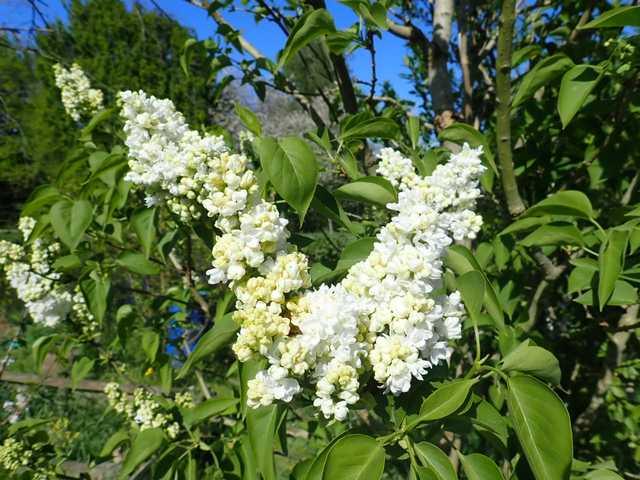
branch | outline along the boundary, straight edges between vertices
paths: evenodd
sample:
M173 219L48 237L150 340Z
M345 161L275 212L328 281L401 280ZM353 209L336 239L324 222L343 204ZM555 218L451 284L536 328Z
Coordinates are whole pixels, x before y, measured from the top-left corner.
M440 129L444 129L454 122L452 86L448 70L448 56L454 6L454 0L435 0L434 5L432 29L433 33L433 39L430 50L428 70L428 77L433 106L436 114L436 126Z
M498 41L498 52L496 80L497 104L496 112L497 118L497 135L498 155L501 171L501 178L509 212L514 217L524 212L525 206L519 193L514 170L511 146L511 76L512 42L515 19L515 0L503 0L500 21L500 27Z
M332 53L330 53L330 58L333 65L344 108L347 113L354 114L358 112L358 105L353 84L344 56ZM326 5L324 0L310 0L309 3L316 9L326 9Z
M424 61L428 62L430 43L423 31L409 22L403 26L390 19L387 19L389 30L392 34L409 42L411 47L416 51L416 53L422 56Z
M71 378L59 377L55 377L43 378L35 374L11 372L4 371L0 377L0 381L19 384L45 386L60 389L72 389ZM104 394L104 389L108 382L93 380L83 380L78 382L75 388L76 390ZM120 389L128 393L132 393L139 386L130 384L121 384Z
M593 1L587 7L581 16L576 27L572 31L569 38L568 43L573 45L577 41L579 36L585 32L579 28L587 23L590 18L593 7Z
M368 33L368 50L370 51L371 65L371 77L370 92L367 102L373 105L374 99L377 80L376 55L375 45L374 40L374 36L372 33Z
M624 330L625 327L635 324L638 316L639 305L634 305L628 307L618 323L618 328L622 330L610 336L611 344L608 345L608 349L607 356L602 374L597 383L596 389L587 407L576 419L574 426L574 430L579 431L589 431L591 425L595 419L598 410L604 402L606 393L610 388L614 378L614 371L623 362L623 356L627 343L631 336L629 331Z
M225 20L219 12L215 11L209 11L209 2L206 0L184 0L197 7L207 10L215 22L219 25L223 25L235 32L237 40L240 46L242 51L246 52L256 60L267 59L261 52L235 29L232 25ZM289 90L287 93L293 96L303 109L307 111L316 125L320 128L326 128L325 123L321 116L309 100L305 97L297 92L295 87L292 82L283 76L284 83Z
M433 42L429 41L423 31L407 20L404 26L390 19L387 19L390 32L397 37L407 40L416 54L421 56L423 60L428 66L428 80L430 93L434 110L436 114L436 119L435 123L438 130L442 130L452 124L456 120L453 110L452 87L447 66L452 21L454 6L453 0L436 0L434 4L433 25Z
M458 50L460 61L460 65L463 78L464 98L463 110L465 122L470 123L473 118L472 93L473 94L468 45L468 38L467 29L468 31L466 4L463 0L458 0L457 4L458 28Z

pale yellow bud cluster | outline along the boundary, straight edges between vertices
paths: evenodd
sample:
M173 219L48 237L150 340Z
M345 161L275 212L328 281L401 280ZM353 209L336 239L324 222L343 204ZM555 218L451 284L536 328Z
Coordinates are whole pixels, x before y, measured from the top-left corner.
M183 408L193 408L195 405L191 392L179 392L175 394L174 401L178 407Z
M290 320L279 315L265 305L264 308L257 308L238 310L233 315L234 321L241 327L241 331L236 341L233 346L233 349L240 361L247 361L255 354L265 354L277 338L288 336L290 329Z
M299 344L289 346L277 341L287 337L290 332L290 322L286 315L287 296L303 288L308 288L311 284L306 257L302 253L295 252L281 255L269 261L261 268L265 275L251 278L236 288L237 309L233 319L242 327L233 348L240 361L246 361L255 354L266 355L273 346L277 345L284 357L285 364L280 365L294 371L306 371L310 366L303 360L306 353Z
M75 63L68 69L58 63L53 66L56 85L61 91L62 102L68 115L69 115L76 121L93 114L102 108L103 100L103 94L100 90L90 88L90 84L89 80L79 65Z
M115 411L126 416L132 424L138 427L141 431L152 428L160 428L164 430L171 439L176 438L179 433L180 426L175 420L172 413L165 410L144 388L139 388L134 391L133 396L129 396L121 391L118 385L114 383L110 383L106 385L104 390L110 405ZM190 395L180 398L188 403Z
M34 452L27 448L24 443L11 437L5 439L3 443L0 447L0 465L6 470L12 473L17 472L21 467L25 467L29 465Z

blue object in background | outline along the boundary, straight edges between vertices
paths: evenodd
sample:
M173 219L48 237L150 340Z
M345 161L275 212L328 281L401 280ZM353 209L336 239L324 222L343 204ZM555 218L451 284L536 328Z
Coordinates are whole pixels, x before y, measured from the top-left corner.
M168 341L165 348L165 353L171 357L175 366L181 365L183 361L195 347L199 338L206 319L203 312L198 309L188 310L185 320L171 319L167 328L168 336L167 334ZM181 313L185 311L181 306L174 304L168 307L168 312L173 315ZM189 349L184 345L186 339Z

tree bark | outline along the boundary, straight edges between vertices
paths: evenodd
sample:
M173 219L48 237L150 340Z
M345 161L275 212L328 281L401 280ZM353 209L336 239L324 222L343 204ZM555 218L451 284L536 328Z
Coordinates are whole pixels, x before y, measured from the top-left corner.
M452 86L448 70L449 47L451 35L451 29L454 10L454 0L437 0L434 2L433 21L432 25L433 31L433 36L429 52L428 73L428 79L434 110L436 114L435 123L438 130L443 130L454 122Z
M469 56L467 12L467 2L464 0L456 0L456 9L458 28L458 47L461 71L463 78L463 89L464 93L463 104L463 113L465 122L471 124L474 116L472 101L472 96L473 92L472 88L471 64Z

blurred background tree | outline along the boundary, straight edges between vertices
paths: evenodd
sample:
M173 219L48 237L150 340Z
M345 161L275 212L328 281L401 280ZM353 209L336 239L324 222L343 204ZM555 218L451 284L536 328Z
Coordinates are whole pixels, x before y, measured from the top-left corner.
M129 10L121 0L73 0L69 5L69 20L66 24L59 20L36 33L33 41L26 43L5 33L0 39L0 206L0 225L15 220L20 205L34 187L55 175L68 154L76 133L72 120L65 115L54 80L51 64L57 62L67 65L76 61L89 76L93 84L104 91L110 102L117 91L144 89L155 96L172 99L191 124L203 126L211 125L215 112L229 107L216 102L210 76L209 55L203 45L197 45L189 50L190 75L186 76L179 62L186 40L193 36L191 31L159 11L147 10L135 3Z

